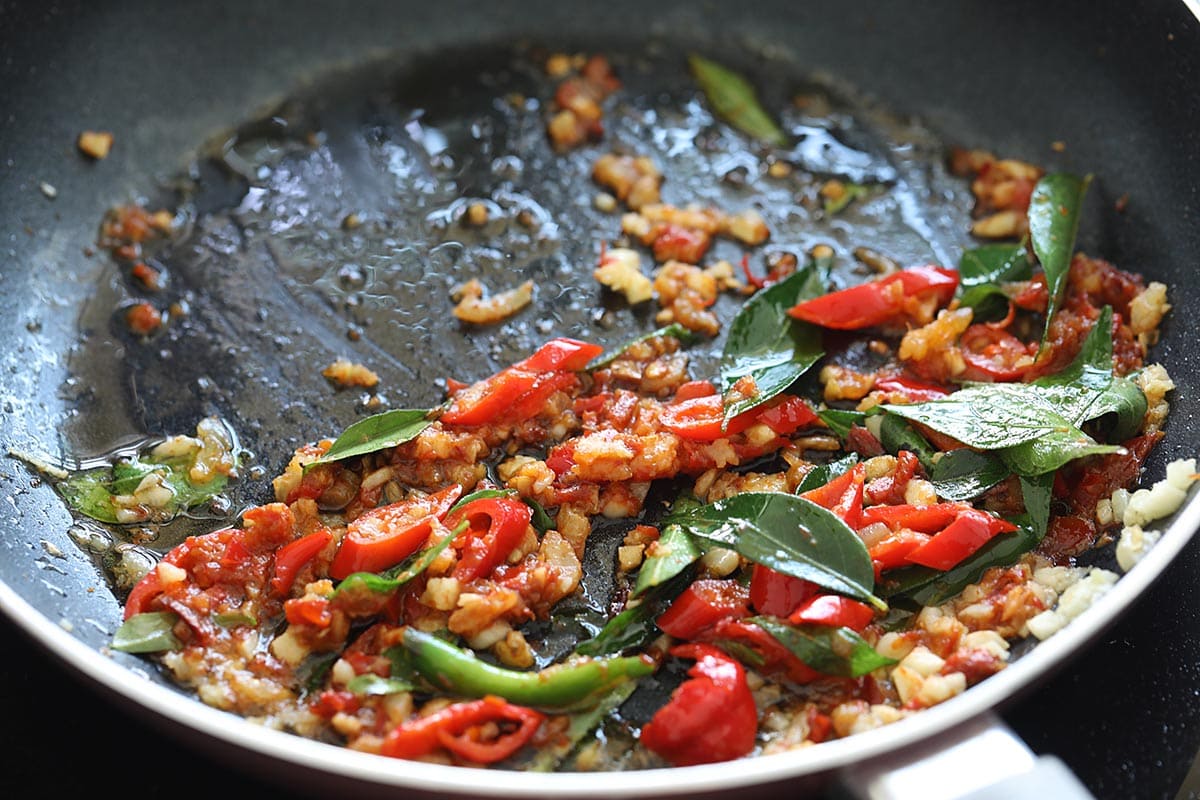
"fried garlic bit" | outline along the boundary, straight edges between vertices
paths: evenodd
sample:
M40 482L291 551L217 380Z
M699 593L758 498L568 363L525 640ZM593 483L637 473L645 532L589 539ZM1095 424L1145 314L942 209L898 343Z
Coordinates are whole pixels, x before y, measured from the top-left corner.
M533 284L529 279L515 288L493 294L485 299L486 289L478 279L472 279L452 290L451 298L457 302L453 314L460 320L475 324L487 324L501 321L514 314L532 302Z

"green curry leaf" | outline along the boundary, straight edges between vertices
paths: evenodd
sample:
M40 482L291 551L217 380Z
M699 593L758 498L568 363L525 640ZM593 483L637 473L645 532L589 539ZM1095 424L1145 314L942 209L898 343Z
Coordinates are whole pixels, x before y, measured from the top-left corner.
M134 615L124 621L114 634L111 643L112 649L128 653L142 654L178 650L183 646L173 630L180 617L173 612L162 612L146 612Z
M757 292L741 309L732 322L723 350L720 367L722 393L725 398L724 415L726 421L776 397L822 357L821 334L817 327L790 317L786 312L799 301L822 295L825 289L821 262L813 260L803 269ZM757 391L753 396L730 402L729 397L735 383L747 375L754 380Z
M352 424L336 439L326 453L307 466L335 462L349 457L363 455L394 447L412 440L431 424L430 410L408 409L394 409L367 417Z
M1042 340L1044 346L1052 317L1061 303L1074 250L1084 196L1092 176L1080 177L1064 173L1052 173L1042 177L1033 190L1028 211L1029 228L1031 244L1045 274L1049 296L1045 325Z
M750 492L722 499L706 505L669 515L667 522L678 524L692 536L714 546L732 549L749 559L788 575L809 580L827 589L856 598L882 609L886 607L873 593L874 570L862 540L836 515L804 498L789 494L769 492Z
M716 114L746 134L771 144L781 146L787 144L787 136L760 104L753 86L741 75L722 65L696 54L690 54L687 60L693 75Z

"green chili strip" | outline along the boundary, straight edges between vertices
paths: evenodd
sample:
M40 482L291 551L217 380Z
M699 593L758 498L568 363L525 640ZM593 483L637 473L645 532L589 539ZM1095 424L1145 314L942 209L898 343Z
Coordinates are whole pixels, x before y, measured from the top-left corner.
M440 689L460 695L475 697L496 695L519 705L558 710L586 708L598 702L617 685L654 673L656 665L649 657L582 658L551 666L538 672L527 672L505 669L481 660L471 653L424 632L408 627L404 632L402 643L410 654L409 663L422 677Z

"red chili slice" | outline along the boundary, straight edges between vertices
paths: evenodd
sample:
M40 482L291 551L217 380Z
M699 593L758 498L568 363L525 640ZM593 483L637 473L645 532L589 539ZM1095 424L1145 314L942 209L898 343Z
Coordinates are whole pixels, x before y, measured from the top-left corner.
M350 522L329 570L330 577L340 580L355 572L378 572L399 563L419 549L431 532L433 522L443 517L462 492L461 486L454 485L428 496L400 502L369 510Z
M666 633L678 639L691 639L721 620L728 618L740 618L749 615L750 591L735 580L701 579L695 581L678 596L656 620L658 627Z
M489 575L524 538L532 517L532 508L518 499L507 497L485 497L470 502L446 517L446 527L455 528L465 519L470 526L456 538L453 544L461 553L453 574L453 578L466 582Z
M687 674L692 677L677 688L670 699L641 730L640 740L642 744L676 767L727 761L746 755L753 750L758 726L758 714L743 668L739 663L715 647L703 644L687 644L674 647L670 652L677 657L697 659Z
M487 696L479 700L454 704L430 715L406 722L391 730L385 737L380 750L383 755L396 758L413 759L427 755L442 747L469 761L481 764L495 763L511 756L531 740L545 719L543 714L530 708L514 705L496 696ZM486 738L493 729L500 731Z

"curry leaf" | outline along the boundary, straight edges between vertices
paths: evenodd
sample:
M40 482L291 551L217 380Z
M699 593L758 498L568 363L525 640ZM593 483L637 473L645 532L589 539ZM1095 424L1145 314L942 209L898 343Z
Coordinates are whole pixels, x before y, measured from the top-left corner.
M146 477L152 474L159 475L163 485L171 491L171 500L161 509L164 514L171 516L211 499L225 489L229 480L222 474L216 474L207 483L196 483L191 480L189 472L194 456L156 459L152 456L133 456L116 461L111 468L105 467L74 474L57 484L56 489L67 503L78 512L101 522L118 525L116 496L132 495Z
M551 738L544 744L539 747L525 769L534 772L551 772L556 770L600 724L605 718L626 701L639 685L636 681L627 681L618 685L600 700L595 707L570 715L566 732Z
M808 472L797 486L794 493L799 494L821 487L843 474L857 464L859 459L856 454L852 453L836 460L825 464L818 465Z
M922 424L977 449L995 451L1012 471L1024 475L1036 475L1053 470L1074 459L1089 455L1114 451L1114 447L1098 444L1075 426L1074 421L1063 416L1049 397L1044 396L1040 389L1024 384L998 384L968 386L944 398L910 405L887 405L882 407L888 412Z
M862 540L835 514L801 497L775 492L750 492L725 498L680 514L672 513L666 521L678 524L694 537L711 545L733 549L750 560L791 576L809 580L829 590L848 595L883 609L885 605L873 594L874 570Z
M1019 445L998 450L998 454L1011 471L1020 476L1038 476L1058 469L1071 461L1088 456L1117 452L1122 449L1116 445L1097 444L1092 438L1074 428L1053 430L1038 438Z
M997 302L998 299L1008 300L1001 284L1029 279L1032 274L1032 266L1029 260L1025 241L1017 244L995 244L964 251L959 262L960 283L959 306L974 308L977 321L989 315L995 305L1003 308L1005 304Z
M1020 480L1023 502L1030 520L1032 530L1039 540L1045 537L1048 527L1054 480L1054 474L1048 472L1044 474L1030 477L1021 476Z
M679 574L700 557L701 553L689 534L678 524L667 524L663 528L659 539L648 547L646 557L639 571L633 594L636 598L649 589L662 584Z
M594 657L614 654L633 648L641 647L660 634L654 621L691 582L692 572L688 570L678 574L669 580L646 591L639 604L625 609L608 620L596 636L577 645L575 651L577 655Z
M844 440L853 426L863 426L869 413L852 410L833 408L818 410L818 417L840 438Z
M1030 384L1063 411L1063 415L1077 425L1114 413L1116 421L1110 434L1113 440L1121 441L1136 433L1140 427L1147 408L1145 396L1132 380L1112 373L1112 308L1106 305L1088 335L1077 358L1065 369L1057 374L1037 379Z
M725 398L724 415L726 421L777 396L822 357L821 334L817 327L790 317L786 312L799 301L822 295L825 288L819 263L812 260L805 268L757 292L741 309L732 322L723 350L720 366L722 393ZM730 402L729 398L735 383L748 376L753 379L757 391L752 396Z
M586 370L590 372L608 366L632 346L653 338L664 337L672 337L684 344L692 343L698 339L697 334L676 322L637 337L623 344L619 348L600 355L587 365Z
M1069 268L1074 252L1083 198L1092 176L1080 177L1064 173L1052 173L1042 177L1033 189L1028 212L1029 231L1032 246L1045 274L1049 296L1042 342L1044 346L1052 317L1060 305L1065 289Z
M309 465L333 462L354 456L363 455L400 445L413 439L431 424L430 410L407 409L393 409L363 419L350 425L333 443L328 451Z
M967 448L944 451L934 464L930 474L930 479L939 497L950 501L968 501L1000 483L1012 473L1007 465L996 455Z
M715 113L746 134L774 145L783 145L787 143L787 137L758 101L754 88L744 77L722 65L696 54L692 54L687 58L693 75L706 96Z
M906 420L894 415L885 415L881 423L879 431L879 439L885 450L892 454L898 454L902 449L915 453L922 465L927 469L933 466L935 453L939 452L918 432Z
M180 618L173 612L145 612L131 616L114 633L111 645L112 649L123 652L140 654L179 650L183 643L175 636L173 628Z
M791 625L773 617L752 617L747 620L761 627L807 665L824 674L852 678L860 677L876 669L894 664L895 660L881 655L857 633L850 628L815 625Z

